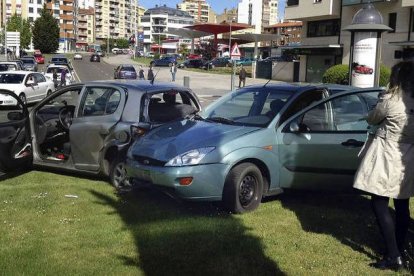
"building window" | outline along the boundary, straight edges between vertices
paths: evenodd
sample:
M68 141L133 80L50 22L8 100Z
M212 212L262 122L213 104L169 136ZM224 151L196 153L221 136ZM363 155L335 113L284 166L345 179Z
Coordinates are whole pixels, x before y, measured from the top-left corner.
M29 13L33 13L33 7L29 7Z
M37 4L42 4L42 0L37 0Z
M339 35L340 27L340 20L338 19L334 19L332 20L312 21L308 22L307 37L311 37L336 36Z
M314 3L321 3L323 1L321 0L314 0Z
M396 29L397 13L389 13L389 22L388 26L394 30L389 31L390 33L394 33Z
M299 5L299 0L287 0L287 6L290 6Z

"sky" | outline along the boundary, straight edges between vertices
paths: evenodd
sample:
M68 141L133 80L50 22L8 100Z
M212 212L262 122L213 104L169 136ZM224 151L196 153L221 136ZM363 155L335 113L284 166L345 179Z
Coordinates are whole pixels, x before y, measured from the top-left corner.
M238 0L207 0L207 1L211 6L213 10L217 13L222 13L226 7L227 9L233 8L237 6ZM152 8L156 6L154 5L162 5L166 4L168 7L175 8L177 4L183 2L180 0L138 0L139 5L144 7L147 8Z

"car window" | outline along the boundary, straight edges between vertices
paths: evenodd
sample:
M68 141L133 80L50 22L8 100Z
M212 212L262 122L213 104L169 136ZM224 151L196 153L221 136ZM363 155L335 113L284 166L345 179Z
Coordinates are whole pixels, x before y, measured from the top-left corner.
M121 99L121 95L119 91L113 88L103 87L88 87L84 95L80 109L80 113L79 116L98 116L111 114L115 112L119 104Z
M9 74L3 73L5 74L0 74L0 83L17 84L22 83L24 79L25 75L21 74Z
M230 120L235 124L250 126L265 126L270 123L283 107L285 105L293 92L289 91L272 89L266 90L265 89L260 91L254 90L244 90L232 93L230 97L228 97L208 112L207 117L211 119L218 118L224 118Z
M30 64L34 64L35 63L33 59L22 59L22 62L25 63Z
M23 114L23 108L17 101L14 97L8 95L1 92L0 93L0 101L4 104L0 105L0 124L3 123L8 123L14 121L18 121L22 119L23 119L24 112Z
M297 98L290 106L282 116L280 120L279 125L298 112L305 109L305 108L309 106L313 103L315 102L323 99L323 90L312 90L304 93Z
M370 108L369 103L372 98L376 98L379 92L367 92L341 96L324 103L318 105L305 113L299 121L300 128L309 132L340 132L347 131L366 132L369 126L365 119Z
M37 83L41 83L46 81L45 77L41 74L34 74L35 80Z
M127 66L129 67L124 67L123 66L122 71L135 72L135 68L131 66Z

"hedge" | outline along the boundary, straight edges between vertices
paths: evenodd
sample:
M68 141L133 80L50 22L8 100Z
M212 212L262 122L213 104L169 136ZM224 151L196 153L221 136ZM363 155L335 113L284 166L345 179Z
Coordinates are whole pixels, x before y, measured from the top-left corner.
M324 74L322 80L325 83L348 84L348 65L344 64L340 64L330 67ZM390 75L390 69L384 65L382 63L380 66L380 71L379 86L385 86L388 84Z

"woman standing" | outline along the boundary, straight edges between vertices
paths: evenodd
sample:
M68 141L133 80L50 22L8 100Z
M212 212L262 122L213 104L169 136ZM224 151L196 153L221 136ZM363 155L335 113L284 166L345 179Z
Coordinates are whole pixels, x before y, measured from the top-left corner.
M371 194L372 207L384 240L387 251L383 259L373 264L374 267L381 269L391 269L398 270L403 267L401 255L404 249L404 245L410 219L409 204L409 198L414 195L414 172L413 168L414 162L414 62L400 62L392 68L388 90L379 96L379 100L376 106L368 115L367 122L376 128L372 138L364 153L354 181L354 187ZM389 198L393 198L395 209L395 223L388 206Z
M177 67L175 62L172 62L170 65L170 71L172 79L172 82L175 82L175 78L177 70Z

